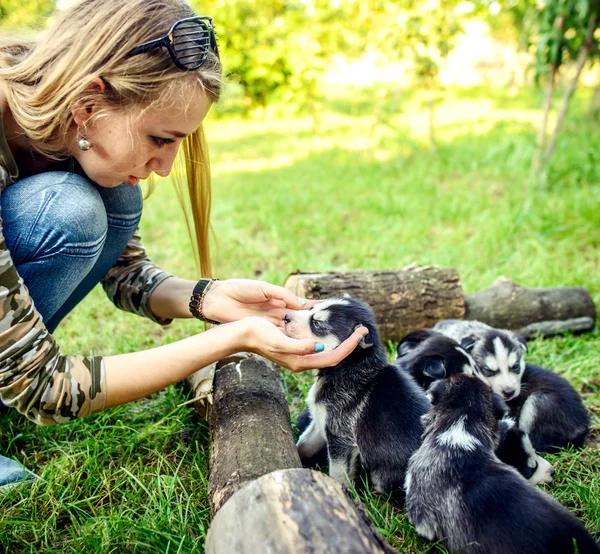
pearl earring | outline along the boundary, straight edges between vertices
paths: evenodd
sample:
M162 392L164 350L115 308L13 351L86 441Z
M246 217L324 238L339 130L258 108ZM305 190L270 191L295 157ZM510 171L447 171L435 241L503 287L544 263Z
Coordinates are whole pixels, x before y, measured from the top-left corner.
M82 136L78 141L78 145L80 149L80 150L85 151L89 150L92 146L91 142L86 138L88 137Z

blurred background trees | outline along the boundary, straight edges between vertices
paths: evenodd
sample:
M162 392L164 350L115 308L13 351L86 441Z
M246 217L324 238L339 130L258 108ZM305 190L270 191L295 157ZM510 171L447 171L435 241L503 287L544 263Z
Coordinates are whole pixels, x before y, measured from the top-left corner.
M526 78L545 89L535 152L531 165L536 172L543 170L552 159L558 135L567 115L569 102L576 90L581 73L595 63L598 57L599 0L272 0L191 0L198 13L211 15L215 18L225 70L229 76L231 105L242 113L257 113L276 103L314 114L324 76L333 66L367 60L385 73L386 65L401 69L391 89L421 91L422 107L429 112L429 148L434 151L436 146L434 118L435 105L442 100L448 61L468 22L474 20L486 23L491 35L520 52L521 57L511 70L515 73L512 85L521 80L516 74L527 71ZM71 0L0 0L0 26L7 28L40 26L54 10L69 4ZM563 90L553 129L547 132L558 86ZM600 104L600 84L590 103L589 114L594 117ZM362 75L356 74L353 82L360 83ZM377 112L377 98L372 109Z

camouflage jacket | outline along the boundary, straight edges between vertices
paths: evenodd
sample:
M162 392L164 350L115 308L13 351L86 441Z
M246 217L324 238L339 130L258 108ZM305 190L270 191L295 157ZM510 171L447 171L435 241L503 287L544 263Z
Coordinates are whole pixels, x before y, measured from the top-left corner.
M0 400L39 424L54 424L96 413L104 409L106 398L106 384L103 358L98 356L75 356L63 354L54 338L48 331L16 269L5 243L0 212ZM158 320L149 309L149 296L156 286L171 275L154 266L147 257L137 233L132 239L115 265L103 279L104 290L117 307L149 318L162 324L168 324L171 320ZM0 192L17 177L18 169L6 143L0 112Z

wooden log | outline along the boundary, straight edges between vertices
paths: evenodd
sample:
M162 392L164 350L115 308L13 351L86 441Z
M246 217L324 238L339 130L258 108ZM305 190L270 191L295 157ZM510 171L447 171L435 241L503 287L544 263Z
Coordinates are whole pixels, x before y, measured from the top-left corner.
M300 297L315 299L341 296L347 293L371 305L381 335L384 340L399 341L404 335L418 328L431 327L439 320L449 318L462 319L465 313L463 292L458 274L454 268L449 268L409 266L403 269L338 273L294 273L289 276L284 286Z
M254 357L248 357L225 365L216 369L213 394L213 404L209 407L208 416L210 435L210 473L208 491L213 513L217 511L229 497L244 485L265 474L280 469L301 467L291 428L289 408L285 398L280 376L265 362Z
M331 554L390 554L396 552L374 529L366 513L355 505L341 486L326 475L309 469L290 469L270 473L250 483L233 495L223 506L215 516L208 532L205 547L206 554L254 554L259 553L286 554L326 553Z
M488 289L465 296L465 319L479 320L493 327L515 330L527 338L535 334L550 335L566 331L578 332L593 329L596 317L596 308L589 292L581 287L555 288L523 288L511 280L500 276Z

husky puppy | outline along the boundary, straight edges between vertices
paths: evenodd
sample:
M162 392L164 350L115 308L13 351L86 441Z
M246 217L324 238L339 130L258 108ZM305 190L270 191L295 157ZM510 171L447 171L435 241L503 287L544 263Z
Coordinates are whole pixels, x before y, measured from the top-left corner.
M512 331L496 329L478 321L444 320L434 325L433 330L441 333L453 339L469 352L476 364L476 375L490 385L493 391L500 395L506 402L520 395L521 379L525 366L524 354L528 351L525 339Z
M513 468L500 462L494 453L498 440L498 424L492 409L492 391L479 379L461 375L435 382L428 391L432 407L425 419L425 430L421 447L411 457L405 481L407 517L420 535L430 540L444 539L450 552L493 554L514 554L520 552L531 554L572 554L576 543L579 554L600 553L600 549L581 522L554 499L529 483Z
M588 433L590 424L590 417L578 394L566 379L552 371L527 363L522 378L521 394L515 398L507 402L511 416L517 420L519 428L528 434L535 449L539 451L552 453L571 444L578 448L582 446Z
M410 333L403 338L397 346L394 364L411 375L416 382L425 390L436 380L449 377L454 374L461 373L468 375L473 375L475 371L475 362L468 352L454 340L440 333L426 329L420 329Z
M420 329L409 334L402 339L397 348L397 357L394 364L406 371L426 390L434 381L457 374L475 375L475 364L471 356L455 341L449 337L428 329ZM555 470L551 464L536 453L527 434L515 425L515 420L508 416L509 408L495 392L493 398L494 413L500 424L500 440L496 453L501 461L514 467L533 484L550 483Z
M525 478L532 484L547 483L551 483L555 472L554 467L546 460L537 454L527 433L520 429L513 418L506 416L499 420L499 445L495 452L500 461L514 467Z
M411 378L389 363L371 311L367 305L351 297L325 300L311 309L292 312L284 317L286 334L295 338L311 338L324 344L326 349L334 349L352 334L357 327L365 326L369 331L350 355L334 367L319 369L307 399L311 422L298 440L297 446L301 459L311 458L326 445L330 475L339 482L346 482L347 478L354 480L361 460L375 488L383 493L394 492L401 498L405 471L411 454L420 446L423 429L420 417L428 411L429 403L425 394Z

